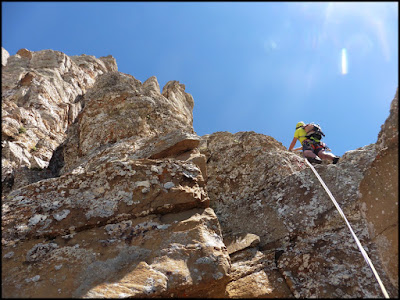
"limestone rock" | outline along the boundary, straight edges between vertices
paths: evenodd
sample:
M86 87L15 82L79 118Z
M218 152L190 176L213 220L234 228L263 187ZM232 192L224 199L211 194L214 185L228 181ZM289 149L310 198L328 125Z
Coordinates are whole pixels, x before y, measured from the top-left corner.
M398 122L399 124L398 113L399 108L398 105L398 90L397 88L394 98L391 103L389 116L381 127L381 131L379 132L378 137L377 144L380 149L391 148L398 146Z
M154 76L153 76L149 78L143 83L144 94L147 96L152 97L161 95L160 92L160 87L156 77Z
M245 249L245 248L258 246L258 245L260 241L260 237L254 234L238 234L240 235L225 236L224 241L224 242L227 247L228 252L230 255L238 251Z
M16 58L35 61L36 67L24 75L22 86L30 86L40 75L37 70L47 64L66 73L69 65L77 65L94 83L77 98L82 105L72 123L68 124L66 133L53 148L53 155L48 159L49 165L42 177L28 169L14 177L13 190L3 198L2 235L3 250L12 253L4 258L3 271L14 267L20 270L3 277L3 296L24 297L28 295L35 297L164 297L173 295L180 297L225 295L225 288L229 281L230 259L222 237L219 222L214 212L210 207L203 174L206 162L205 157L196 149L200 139L194 132L192 126L192 99L178 82L172 82L164 88L164 96L160 93L156 78L152 77L143 84L132 76L117 72L109 58L97 60L92 56L68 57L60 53L41 53L51 62L44 62L37 58L37 53L22 49ZM23 143L11 143L5 156L7 162L18 158L32 160L32 154L24 152ZM36 136L27 131L26 143L31 142ZM36 142L45 144L45 137ZM31 64L27 60L20 64ZM35 160L37 166L42 162Z
M270 137L252 132L241 132L234 134L226 132L219 132L208 136L206 150L201 150L207 157L207 170L208 174L207 191L212 200L211 207L216 211L225 235L232 233L250 233L258 235L261 239L260 243L261 247L274 242L283 238L288 234L288 230L274 209L268 208L270 204L262 200L271 196L272 190L267 189L268 184L275 185L284 177L305 167L300 158L293 153L281 155L286 149L282 144ZM262 207L265 214L260 215ZM261 217L254 217L255 213Z
M69 224L73 221L76 230L92 226L123 215L134 217L145 216L151 213L159 213L164 214L168 212L208 206L208 198L204 190L204 184L199 170L194 165L179 161L162 161L158 162L150 160L130 161L120 161L108 162L97 166L92 165L85 169L80 167L60 177L41 181L13 191L6 198L11 200L3 202L7 208L3 216L3 237L4 241L29 238L50 237L68 233ZM72 212L68 218L58 220L55 216L66 210ZM22 216L19 211L24 211L29 203L29 209ZM21 232L18 228L24 228Z
M47 168L54 151L66 138L65 130L75 121L78 114L84 105L82 96L94 83L97 76L116 68L115 60L111 57L103 60L88 56L70 57L61 52L52 50L32 51L21 49L15 55L8 57L6 66L2 67L2 150L9 155L2 155L2 159L8 167L6 171L2 171L2 182L10 185L18 169L26 167L40 169Z
M160 160L148 159L112 159L103 154L103 163L87 163L57 178L52 178L25 186L11 192L3 202L3 250L10 254L9 249L14 249L15 254L6 262L18 266L24 266L25 259L36 265L33 270L25 268L3 279L3 296L68 297L165 297L173 295L180 297L201 295L205 297L224 292L229 279L230 259L223 241L218 220L212 209L208 208L209 203L200 169L193 162L168 158ZM40 276L35 285L30 284L35 276ZM110 147L110 154L118 152L116 147ZM8 268L7 263L2 268Z
M114 143L120 140L131 137L139 138L142 137L151 138L155 136L164 135L173 131L180 129L185 132L193 133L192 124L192 106L188 105L186 99L172 96L173 102L160 95L154 97L144 96L145 92L142 84L132 76L116 72L113 72L102 75L97 81L94 87L85 94L86 104L79 121L80 142L80 155L86 155L100 146L110 143ZM188 97L181 88L179 91L181 97ZM169 91L168 87L165 91ZM172 95L176 95L171 91Z
M110 56L97 58L89 55L70 56L54 50L32 51L21 49L14 55L2 60L2 184L2 297L122 298L163 297L235 298L287 298L338 297L377 298L383 296L377 283L335 207L302 157L287 150L282 144L271 137L253 132L218 132L200 137L193 130L193 98L178 81L170 81L161 89L154 75L142 83L131 75L119 72L114 58ZM389 116L379 134L377 142L345 153L337 165L323 164L315 167L338 202L371 259L391 297L398 297L397 267L398 249L398 202L398 102L396 93Z
M189 296L205 295L214 289L223 289L227 282L230 261L221 239L217 218L209 207L208 209L194 209L183 212L163 215L150 215L132 220L128 219L112 222L99 226L72 232L68 235L58 236L50 241L43 239L27 240L19 243L12 258L7 259L11 265L17 266L29 262L32 267L19 272L13 272L3 279L2 297L24 297L28 295L38 297L91 298L152 297ZM36 283L32 285L33 278L40 276Z
M194 106L194 102L193 97L189 94L185 92L185 85L180 83L177 81L170 81L163 87L162 95L169 100L172 105L176 110L180 112L184 112L183 116L186 118L182 119L188 123L193 124L193 116L192 111Z
M116 72L111 72L99 77L95 85L84 95L85 106L76 123L69 127L69 134L62 148L63 164L61 174L65 173L82 164L99 159L112 153L112 156L121 158L128 157L133 159L150 158L154 159L170 157L175 157L196 148L200 139L194 132L192 125L192 106L187 104L186 97L191 98L191 96L185 94L183 88L178 85L179 91L183 93L181 98L174 98L174 103L159 93L156 77L151 77L143 84L130 75ZM166 92L170 88L164 88Z
M2 56L1 60L2 62L2 66L6 66L7 62L7 60L9 57L10 56L7 50L2 47Z
M285 279L285 283L294 297L381 297L382 293L371 271L358 251L347 227L317 179L301 158L287 150L272 138L250 132L233 134L227 133L214 133L205 138L201 145L202 152L207 156L207 169L208 175L207 188L211 205L219 218L224 237L229 235L251 233L260 237L259 249L263 251L274 251L278 254L275 261L276 269ZM360 213L359 186L379 151L375 144L345 153L338 165L320 165L315 167L341 206L362 244L367 248L376 268L383 269L375 243L370 240L367 223ZM257 296L246 290L240 291L247 285L232 281L227 288L227 294L248 297ZM396 295L396 288L391 284L387 275L383 273L381 278L391 295ZM257 273L261 280L266 280L264 274Z
M115 58L111 55L107 55L109 56L104 56L99 58L99 60L103 62L108 72L114 72L118 71L118 69Z
M166 135L159 139L155 145L154 153L149 157L155 159L160 158L177 156L181 154L191 150L197 148L199 143L199 139L198 135L185 133L186 132L175 131L170 134Z
M377 143L379 151L376 156L374 161L366 172L362 181L360 187L362 213L368 221L368 227L371 238L376 243L383 266L388 275L393 285L398 288L398 202L398 100L398 90L391 104L390 114L382 128L379 134Z
M255 247L249 248L231 254L231 279L226 288L226 293L229 298L293 298L293 295L276 265L275 260L276 254L272 251L260 251Z
M33 55L33 53L27 49L24 48L17 51L17 55L19 55L21 57L29 59L32 59Z
M88 155L80 157L77 154L79 142L76 133L76 127L71 127L75 132L71 134L60 150L62 153L62 168L59 174L64 174L81 165L94 165L103 163L109 159L142 159L147 158L151 159L174 158L185 161L188 160L192 161L202 169L202 173L206 173L205 166L205 156L200 154L195 148L198 143L198 135L183 132L178 130L165 135L155 136L151 138L144 137L142 138L130 138L124 139L113 144L105 145L101 146L93 151Z

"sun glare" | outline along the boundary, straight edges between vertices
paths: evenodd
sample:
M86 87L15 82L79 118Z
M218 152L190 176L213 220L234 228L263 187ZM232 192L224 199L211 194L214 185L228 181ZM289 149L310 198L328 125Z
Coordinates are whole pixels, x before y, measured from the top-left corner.
M347 52L345 48L343 48L341 52L341 71L342 75L344 75L348 73L347 56Z

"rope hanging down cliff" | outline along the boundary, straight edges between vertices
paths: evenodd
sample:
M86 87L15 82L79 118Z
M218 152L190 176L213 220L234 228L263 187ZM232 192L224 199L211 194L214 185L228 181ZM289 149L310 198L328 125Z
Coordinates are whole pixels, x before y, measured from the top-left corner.
M357 245L365 260L371 269L376 278L381 289L385 297L385 298L389 298L389 296L380 278L373 265L366 252L362 246L359 240L352 229L352 228L346 217L337 202L328 188L325 184L324 182L315 169L307 159L305 159L306 162L310 167L316 176L327 193L334 204L339 213L345 221L351 233L357 244Z

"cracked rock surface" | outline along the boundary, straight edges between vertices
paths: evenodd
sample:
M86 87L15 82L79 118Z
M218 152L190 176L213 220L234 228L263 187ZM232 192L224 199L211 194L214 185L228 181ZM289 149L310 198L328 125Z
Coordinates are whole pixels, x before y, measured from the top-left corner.
M30 51L23 48L13 55L2 49L2 297L102 298L185 297L216 298L381 298L380 288L360 253L347 227L311 170L300 156L291 152L274 138L253 132L218 132L200 137L193 130L193 98L178 81L171 80L161 89L154 75L142 83L131 75L118 72L114 57L70 56L54 50ZM372 261L391 297L398 297L398 213L398 102L396 93L388 118L382 126L376 143L345 153L337 165L323 164L315 167L338 202Z

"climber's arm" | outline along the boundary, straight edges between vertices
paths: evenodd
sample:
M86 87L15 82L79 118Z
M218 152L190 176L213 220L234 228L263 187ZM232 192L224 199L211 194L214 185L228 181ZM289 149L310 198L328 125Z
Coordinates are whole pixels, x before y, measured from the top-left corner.
M292 150L295 145L297 141L297 139L298 138L294 137L288 149L290 152Z

